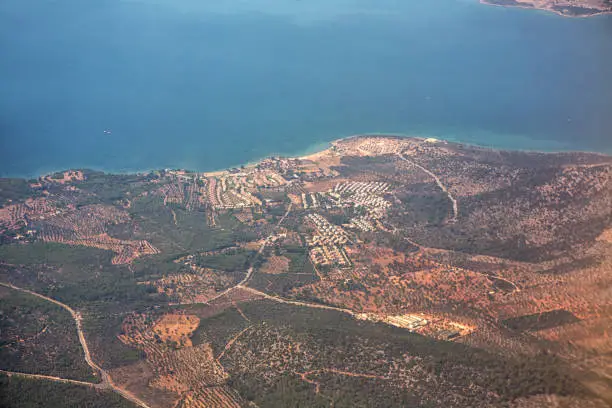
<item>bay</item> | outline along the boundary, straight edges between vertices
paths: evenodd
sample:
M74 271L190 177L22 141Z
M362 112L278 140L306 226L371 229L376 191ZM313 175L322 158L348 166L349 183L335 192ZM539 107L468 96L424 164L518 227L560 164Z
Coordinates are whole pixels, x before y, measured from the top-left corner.
M184 168L206 171L247 163L272 154L296 155L310 151L340 137L362 133L396 133L438 138L503 148L550 150L591 150L612 153L612 17L563 18L552 13L481 5L477 0L351 0L255 0L245 1L171 0L3 0L0 4L0 176L33 176L60 169L83 167L115 171L135 171L162 168Z

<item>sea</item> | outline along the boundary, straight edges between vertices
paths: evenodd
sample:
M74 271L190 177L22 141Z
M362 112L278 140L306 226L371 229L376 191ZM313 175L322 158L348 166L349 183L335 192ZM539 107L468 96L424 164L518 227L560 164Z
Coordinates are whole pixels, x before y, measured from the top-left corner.
M1 0L0 5L0 177L30 177L67 168L89 168L115 172L130 172L164 168L184 168L200 171L216 170L254 161L270 155L301 155L324 147L334 139L361 133L392 133L444 139L501 148L536 150L584 150L612 153L612 16L566 18L548 12L483 5L477 0Z

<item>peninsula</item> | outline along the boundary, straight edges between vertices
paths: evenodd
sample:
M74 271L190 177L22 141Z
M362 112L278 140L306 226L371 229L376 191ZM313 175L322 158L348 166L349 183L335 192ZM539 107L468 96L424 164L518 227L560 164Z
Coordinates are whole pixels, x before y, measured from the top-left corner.
M167 169L138 174L110 174L78 168L29 180L0 178L0 383L4 389L0 404L60 406L68 397L74 406L151 407L396 407L406 406L487 407L607 407L612 401L612 343L606 333L612 325L612 156L581 152L551 153L505 151L421 138L363 135L335 141L325 151L299 158L271 157L250 165L212 173Z
M550 11L563 16L570 17L585 17L603 14L612 13L612 1L608 0L481 0L482 3L491 5L515 7L530 8Z

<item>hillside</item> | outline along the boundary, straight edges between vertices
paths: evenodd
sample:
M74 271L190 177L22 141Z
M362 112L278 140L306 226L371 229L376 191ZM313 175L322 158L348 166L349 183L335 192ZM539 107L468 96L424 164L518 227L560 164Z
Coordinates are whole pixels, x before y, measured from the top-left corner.
M79 168L30 180L0 179L0 341L3 358L0 367L13 393L40 380L55 397L80 387L83 402L102 394L116 405L151 407L400 407L605 407L612 402L612 344L607 333L612 324L612 157L593 153L553 153L502 151L429 139L362 136L335 141L327 150L301 158L272 157L252 165L209 174L165 169L141 174L109 174ZM27 395L11 406L27 406ZM32 405L41 398L32 392Z

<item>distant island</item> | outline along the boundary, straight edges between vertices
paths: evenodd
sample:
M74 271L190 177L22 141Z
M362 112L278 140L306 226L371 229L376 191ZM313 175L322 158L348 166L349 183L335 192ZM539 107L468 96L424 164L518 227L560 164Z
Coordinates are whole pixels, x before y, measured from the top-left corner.
M568 17L585 17L603 14L612 13L612 0L481 0L481 3L485 4L501 6L529 8L551 11L557 14Z
M0 179L0 406L147 408L355 407L606 408L612 401L612 346L609 335L612 319L612 157L593 153L545 153L496 150L433 139L366 135L334 141L326 150L299 158L271 157L249 165L211 173L167 169L138 174L108 174L80 168L31 179Z

